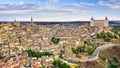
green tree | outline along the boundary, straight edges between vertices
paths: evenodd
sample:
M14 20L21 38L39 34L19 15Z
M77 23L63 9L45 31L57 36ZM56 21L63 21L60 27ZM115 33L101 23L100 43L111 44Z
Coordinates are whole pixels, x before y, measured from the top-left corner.
M111 31L119 36L120 36L120 26L114 26L111 30Z
M78 54L78 50L76 48L72 48L72 52L75 54Z
M65 63L62 63L59 68L70 68L70 66Z
M88 51L87 51L89 55L92 55L95 50L95 48L88 48Z
M116 56L114 56L113 59L115 62L118 62L118 57Z
M98 34L97 33L97 38L100 39L102 39L106 42L110 42L111 39L116 38L118 37L114 35L109 32L106 33L102 32Z
M78 47L77 48L78 52L82 52L82 47L80 46Z
M80 66L76 66L75 68L82 68Z
M37 57L38 58L44 56L49 56L54 55L52 53L48 52L37 52L33 51L30 49L26 50L26 51L29 57L33 56L31 57Z
M64 63L63 64L61 60L55 60L53 63L53 65L59 68L70 68L70 66L68 64Z
M51 42L55 43L53 44L58 44L60 40L59 38L52 37Z
M118 65L115 63L110 59L108 61L108 67L111 68L118 68Z
M53 63L54 66L59 67L61 66L62 62L61 60L55 60Z
M3 59L4 58L2 54L0 54L0 59Z
M62 53L61 55L60 53L59 58L63 58Z

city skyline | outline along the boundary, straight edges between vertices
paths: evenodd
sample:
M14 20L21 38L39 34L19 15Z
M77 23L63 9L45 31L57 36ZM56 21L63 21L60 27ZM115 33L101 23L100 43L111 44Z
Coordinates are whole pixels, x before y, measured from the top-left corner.
M109 20L120 20L120 13L119 15L120 7L120 0L68 0L37 0L18 0L0 0L0 21L12 21L16 19L18 21L29 21L31 16L36 21L89 21L91 16L95 18L96 19L105 19L105 16L108 16Z

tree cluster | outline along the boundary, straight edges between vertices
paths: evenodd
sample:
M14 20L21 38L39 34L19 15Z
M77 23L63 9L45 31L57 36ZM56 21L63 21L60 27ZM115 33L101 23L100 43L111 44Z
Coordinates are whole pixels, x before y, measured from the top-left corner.
M29 57L38 57L36 58L44 56L49 56L54 55L52 53L48 52L37 52L33 51L30 49L26 50L26 51Z
M72 48L72 52L76 54L78 54L80 52L81 53L85 52L85 47L81 46L80 46L76 48Z
M87 52L89 55L93 54L93 53L95 50L95 48L93 47L86 48L85 46L79 46L76 48L72 48L72 52L75 54Z
M3 59L4 57L1 53L0 55L0 59Z
M52 37L51 42L55 43L53 44L58 44L60 40L59 38Z
M108 67L111 68L118 68L117 61L118 63L118 58L119 57L115 56L113 58L108 60Z
M111 39L115 38L119 38L117 36L110 33L111 32L104 33L106 32L102 32L98 34L97 33L97 38L99 39L103 39L105 42L110 42L111 40Z
M114 26L111 31L114 33L119 35L120 37L120 26Z
M60 60L55 60L53 63L54 66L60 68L70 68L70 66L68 64L64 63Z
M118 68L118 65L114 62L112 60L108 60L108 67L111 68Z

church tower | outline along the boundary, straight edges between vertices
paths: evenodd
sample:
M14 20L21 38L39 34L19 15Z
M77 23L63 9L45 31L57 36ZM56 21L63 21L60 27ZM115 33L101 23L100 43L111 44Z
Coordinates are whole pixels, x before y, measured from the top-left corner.
M30 25L33 26L34 24L32 16L31 19Z
M109 21L107 16L106 15L105 22L104 26L108 27L109 25Z
M94 26L94 19L95 18L91 17L90 26Z
M21 23L17 21L16 20L15 18L14 25L15 26L20 27L21 25Z
M17 23L16 19L15 18L14 24L16 27Z

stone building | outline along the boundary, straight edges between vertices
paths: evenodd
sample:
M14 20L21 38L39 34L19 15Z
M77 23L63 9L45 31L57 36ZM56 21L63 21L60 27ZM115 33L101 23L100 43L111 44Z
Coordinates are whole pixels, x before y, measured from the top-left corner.
M109 27L109 21L107 17L106 16L105 20L94 20L93 16L92 18L91 16L90 26L94 26L101 27Z
M65 51L64 55L65 53L65 57L75 57L77 55L73 54L72 49L73 47L74 49L74 46L68 45L66 46L65 47Z

